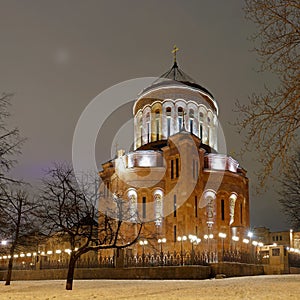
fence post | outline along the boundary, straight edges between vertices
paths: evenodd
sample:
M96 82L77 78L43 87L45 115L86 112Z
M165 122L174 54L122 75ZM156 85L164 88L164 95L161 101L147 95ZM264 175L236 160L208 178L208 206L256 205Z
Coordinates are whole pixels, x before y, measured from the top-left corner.
M116 268L123 268L124 266L124 251L125 253L124 249L115 249L114 258L114 264Z

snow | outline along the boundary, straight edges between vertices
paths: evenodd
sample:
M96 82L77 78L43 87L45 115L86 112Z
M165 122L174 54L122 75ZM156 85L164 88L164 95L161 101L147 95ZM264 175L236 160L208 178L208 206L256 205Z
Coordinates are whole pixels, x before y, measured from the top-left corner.
M75 280L72 291L65 291L65 281L61 280L31 281L15 281L11 282L11 286L4 286L4 282L0 282L0 299L3 300L33 299L37 300L64 299L78 299L82 300L91 299L178 299L228 299L232 300L237 299L300 299L300 275L272 275L268 276L245 277L207 280L100 280Z

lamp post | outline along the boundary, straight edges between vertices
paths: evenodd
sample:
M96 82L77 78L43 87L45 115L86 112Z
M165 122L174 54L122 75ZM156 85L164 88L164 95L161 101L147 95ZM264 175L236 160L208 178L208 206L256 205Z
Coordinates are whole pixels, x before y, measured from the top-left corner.
M166 238L161 238L163 239L158 239L158 243L160 244L160 251L161 261L161 265L163 265L163 243L166 243Z
M248 254L249 251L248 250L250 240L246 238L244 238L243 241L243 243L247 245L247 249L246 253L243 253L242 251L242 256L245 258L248 263L249 263Z
M233 236L232 239L235 243L234 242L235 248L234 247L235 251L236 253L236 241L237 243L239 241L239 237L237 236Z
M188 237L191 243L192 249L191 254L192 260L192 264L194 264L194 260L195 254L194 249L194 245L198 245L201 241L201 239L194 235L191 235L191 233Z
M222 243L222 261L224 261L224 240L227 236L226 233L224 233L220 232L219 235L220 239L221 237Z
M186 241L187 239L188 238L184 235L185 236L178 236L177 240L181 243L181 252L180 250L181 256L181 265L183 265L183 241Z
M210 262L212 262L211 248L211 244L210 240L212 240L214 236L212 235L214 234L209 234L207 235L208 234L204 235L204 239L207 240L208 245L209 261Z
M250 258L252 261L253 254L252 241L253 235L254 235L252 231L248 231L247 237L249 238L250 250Z
M252 241L252 244L255 248L255 253L254 262L256 262L257 256L257 250L258 242L256 241Z
M148 241L146 240L142 241L142 239L139 243L142 247L142 263L144 267L145 263L145 253L144 249L145 245L149 244L148 243Z

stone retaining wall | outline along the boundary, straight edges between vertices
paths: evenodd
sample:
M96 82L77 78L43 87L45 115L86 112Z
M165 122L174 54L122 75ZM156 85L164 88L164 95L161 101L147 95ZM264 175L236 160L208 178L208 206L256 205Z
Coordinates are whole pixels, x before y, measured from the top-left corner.
M222 262L224 263L219 263L211 264L211 275L213 278L217 274L223 274L227 276L225 277L247 276L264 275L264 269L263 265L248 264L231 262Z
M290 267L289 270L290 270L290 274L300 274L300 268L296 267Z
M258 265L237 263L229 263L225 262L221 263L212 264L209 266L181 266L165 267L121 268L89 268L75 269L75 279L206 279L214 277L218 274L223 274L227 276L225 277L264 275L264 269L262 265ZM66 279L67 273L66 269L46 269L42 270L14 270L12 274L12 280L43 280ZM6 271L0 271L0 280L5 280L6 276Z
M209 278L211 269L207 266L183 266L181 267L163 267L141 268L120 268L82 269L75 269L75 279L204 279ZM66 279L67 273L67 269L50 269L48 270L14 270L12 274L12 280L43 280L62 279ZM6 275L6 271L0 271L0 280L5 280Z

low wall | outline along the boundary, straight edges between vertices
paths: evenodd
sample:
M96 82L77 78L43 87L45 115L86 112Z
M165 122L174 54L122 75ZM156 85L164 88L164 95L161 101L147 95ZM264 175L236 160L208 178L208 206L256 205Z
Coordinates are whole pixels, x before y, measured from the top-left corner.
M75 269L74 279L79 279L206 279L210 277L210 267L206 266L184 266L180 267L167 267L135 268L111 268L91 269L93 268L85 269ZM12 274L12 280L41 280L62 279L66 279L67 275L67 269L48 269L46 270L14 270ZM6 271L0 271L0 280L5 280L6 276Z
M211 276L214 278L216 274L223 274L227 277L247 276L264 275L264 269L262 265L248 264L242 263L226 262L223 262L219 263L211 264Z
M263 265L246 264L240 263L222 262L224 263L216 263L209 266L175 266L132 268L89 268L75 269L74 279L79 279L206 279L214 277L218 274L224 274L228 277L263 275L264 273L264 269ZM66 279L67 275L67 269L45 269L43 270L14 270L12 274L12 280L41 280ZM0 271L0 280L5 280L6 276L6 271Z
M272 275L289 274L290 272L290 271L287 265L281 264L277 264L270 265L272 264L266 264L268 265L264 265L264 271L265 275Z
M300 268L296 267L292 267L288 268L290 269L290 274L300 274Z

